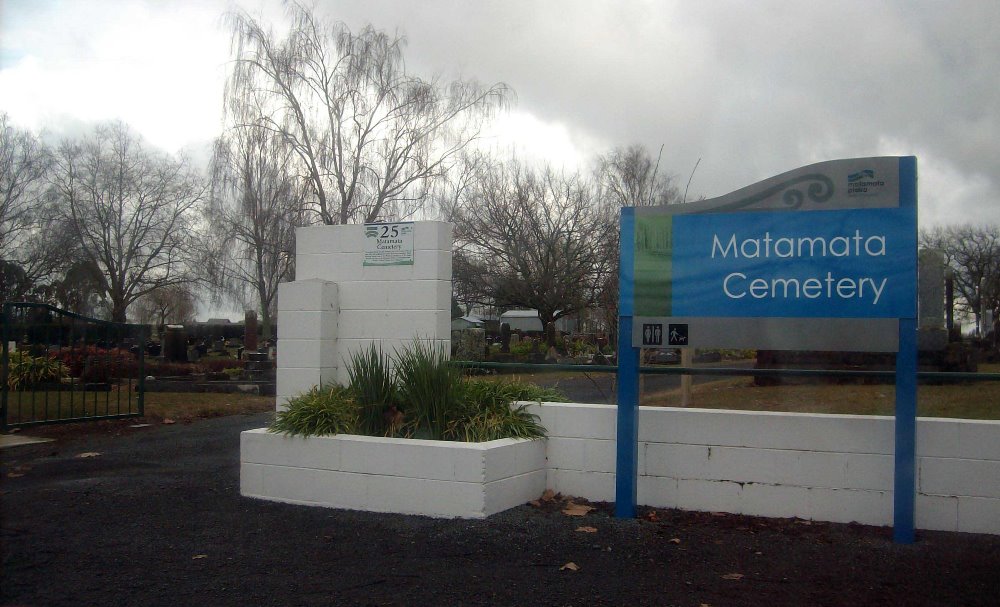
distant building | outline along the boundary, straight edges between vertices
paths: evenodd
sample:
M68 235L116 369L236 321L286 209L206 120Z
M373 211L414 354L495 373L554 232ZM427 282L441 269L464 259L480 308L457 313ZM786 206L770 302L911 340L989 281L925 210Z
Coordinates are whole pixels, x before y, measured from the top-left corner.
M503 313L500 317L500 323L508 323L512 331L533 332L543 332L544 328L538 314L538 310L533 309L527 310L511 310ZM568 317L562 317L555 321L555 330L565 333L570 333L578 330L578 320Z
M469 315L451 320L451 330L461 330L473 328L483 328L484 324L483 320L474 316Z

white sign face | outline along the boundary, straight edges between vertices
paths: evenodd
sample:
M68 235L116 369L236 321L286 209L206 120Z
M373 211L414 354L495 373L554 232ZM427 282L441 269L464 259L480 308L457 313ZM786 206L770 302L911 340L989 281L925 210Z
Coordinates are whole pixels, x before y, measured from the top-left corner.
M364 229L365 238L364 257L363 266L386 266L413 265L414 254L413 235L414 226L412 222L398 223L365 224Z

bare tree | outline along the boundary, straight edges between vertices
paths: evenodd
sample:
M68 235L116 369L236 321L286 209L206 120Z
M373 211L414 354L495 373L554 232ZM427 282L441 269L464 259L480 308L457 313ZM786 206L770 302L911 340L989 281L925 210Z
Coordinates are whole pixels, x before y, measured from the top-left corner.
M100 270L103 277L102 294L110 306L110 317L116 321L126 321L128 307L137 299L154 290L191 281L189 248L194 206L202 200L205 189L203 180L188 168L187 164L150 150L121 122L98 127L87 139L63 141L56 154L52 191L63 220L71 227L80 256Z
M196 313L197 303L190 284L173 284L149 292L135 302L136 310L136 318L139 322L155 325L158 330L168 323L182 324L193 320Z
M537 309L541 321L545 324L586 309L594 302L595 285L610 266L598 243L610 236L613 229L597 204L592 184L578 174L564 175L547 168L535 172L513 159L505 162L485 163L478 168L474 182L455 211L457 249L454 270L456 281L462 283L458 290L466 294L478 293L481 299L502 307L523 307Z
M7 113L0 113L0 248L4 258L10 260L9 254L19 243L19 237L36 225L39 219L38 212L44 191L44 183L50 164L50 156L48 151L31 132L9 126Z
M45 197L46 184L51 164L51 154L32 132L10 126L6 113L0 113L0 263L3 267L3 286L1 299L7 301L45 298L44 288L65 262L71 249L64 240L65 232L64 227L53 222L50 205Z
M991 330L995 333L1000 319L1000 225L975 226L967 224L922 230L920 234L920 246L937 249L943 252L946 264L954 271L954 284L960 296L959 305L963 307L965 312L975 318L977 335L983 336ZM994 327L984 326L983 312L991 310L994 321Z
M287 4L292 24L289 34L282 39L243 11L229 14L235 60L226 91L227 106L238 116L246 116L246 108L254 108L256 119L279 135L298 160L298 169L309 190L308 208L321 222L331 224L409 217L423 202L430 183L444 172L453 158L478 137L483 121L507 103L511 93L503 83L484 88L461 80L443 85L407 74L403 60L403 40L367 26L355 34L346 25L318 18L310 9L294 2Z
M600 186L600 198L606 209L608 220L618 226L620 209L626 207L652 206L679 203L683 200L674 176L667 173L660 167L659 158L654 160L646 148L635 144L625 148L616 148L607 154L597 157L596 177ZM605 255L615 263L613 269L605 274L597 295L598 307L603 316L603 322L608 329L612 340L616 340L618 314L619 280L619 233L616 228L614 236L605 242Z
M262 332L265 339L270 338L279 283L294 278L294 228L301 223L301 190L287 170L292 152L282 145L280 135L265 127L247 123L233 128L217 141L212 166L212 190L208 212L208 254L202 266L217 294L233 296L244 305L260 311Z

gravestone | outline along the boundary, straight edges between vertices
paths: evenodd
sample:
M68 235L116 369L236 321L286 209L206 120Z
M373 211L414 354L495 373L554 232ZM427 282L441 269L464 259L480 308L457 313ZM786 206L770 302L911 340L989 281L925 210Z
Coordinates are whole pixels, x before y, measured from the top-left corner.
M247 352L256 352L258 349L258 340L257 331L258 325L256 312L248 309L245 313L245 320L244 325L245 331L243 343Z
M924 249L919 252L918 263L918 348L922 351L935 351L944 349L948 343L948 336L945 324L945 267L943 253L935 249Z

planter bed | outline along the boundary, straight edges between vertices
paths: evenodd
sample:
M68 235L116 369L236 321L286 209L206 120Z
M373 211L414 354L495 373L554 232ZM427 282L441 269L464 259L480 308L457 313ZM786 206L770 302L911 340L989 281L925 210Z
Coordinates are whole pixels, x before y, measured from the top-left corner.
M241 433L241 492L244 496L306 505L451 518L482 518L527 502L542 494L546 484L545 440L506 439L477 443L341 435L304 438L270 433L262 428Z

